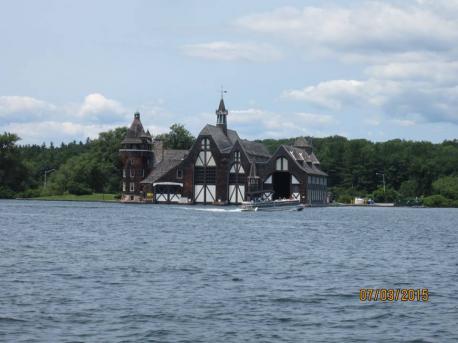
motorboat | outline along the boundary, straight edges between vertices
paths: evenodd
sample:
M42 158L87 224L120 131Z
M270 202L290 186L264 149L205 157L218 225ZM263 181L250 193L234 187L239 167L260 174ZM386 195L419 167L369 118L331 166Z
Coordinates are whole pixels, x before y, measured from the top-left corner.
M241 207L241 211L300 211L304 209L305 205L301 204L299 200L295 199L294 200L290 199L279 199L275 200L266 200L252 201L242 202Z

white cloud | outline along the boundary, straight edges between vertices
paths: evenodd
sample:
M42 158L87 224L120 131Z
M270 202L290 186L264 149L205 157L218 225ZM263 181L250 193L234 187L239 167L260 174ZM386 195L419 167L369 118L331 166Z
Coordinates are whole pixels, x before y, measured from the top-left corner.
M44 121L40 122L21 123L13 122L3 127L4 131L17 133L24 143L29 143L40 144L43 142L50 142L59 143L63 141L67 142L75 140L77 141L81 140L84 141L87 137L92 138L96 138L100 132L106 131L112 129L118 125L109 125L76 123L68 121L58 122L60 121Z
M258 108L247 108L249 109L230 110L228 120L230 127L236 129L242 138L256 139L269 137L280 138L284 138L302 135L320 135L331 134L333 130L338 122L333 116L326 114L301 112L283 113L268 111ZM207 120L209 115L206 115Z
M106 97L99 93L93 93L86 96L82 105L79 112L80 115L85 116L99 113L103 112L122 113L126 112L120 103L114 100L106 98Z
M443 84L454 84L457 82L458 74L458 61L454 60L450 61L445 60L424 58L426 59L419 61L399 61L382 64L373 65L366 68L366 74L377 79L408 80L427 81L432 83Z
M309 6L302 8L286 7L247 16L238 19L235 24L241 28L271 36L282 41L288 41L298 46L306 47L308 53L327 52L337 52L344 56L373 54L380 55L417 51L438 51L451 50L455 48L455 43L458 39L458 21L456 17L447 16L445 10L440 10L426 4L407 2L401 5L378 2L357 3L354 7L332 6L315 7Z
M337 111L350 110L356 110L363 113L378 111L392 117L408 119L413 118L431 122L441 121L458 123L458 86L439 86L429 82L415 81L400 81L369 79L360 81L352 80L331 80L297 90L288 90L283 92L283 98L304 101L309 104Z
M244 43L221 41L217 41L215 42L197 44L188 44L183 47L184 52L189 56L212 60L233 61L266 62L280 59L282 56L281 52L268 44Z
M0 122L12 118L19 121L28 121L34 119L39 119L43 117L43 114L52 112L56 110L56 106L45 101L39 100L32 97L26 96L0 96Z

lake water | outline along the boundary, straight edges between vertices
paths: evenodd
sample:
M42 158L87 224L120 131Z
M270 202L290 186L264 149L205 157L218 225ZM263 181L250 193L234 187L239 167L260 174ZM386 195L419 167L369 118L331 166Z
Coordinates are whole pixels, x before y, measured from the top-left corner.
M310 208L301 212L243 213L231 208L191 207L68 202L0 201L0 341L9 342L363 342L458 342L458 209L360 208ZM429 302L360 302L359 288L429 288Z

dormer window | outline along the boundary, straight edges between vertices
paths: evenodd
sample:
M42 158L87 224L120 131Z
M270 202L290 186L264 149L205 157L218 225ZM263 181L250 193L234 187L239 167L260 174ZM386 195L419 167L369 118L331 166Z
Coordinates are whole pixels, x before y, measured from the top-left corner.
M288 160L286 158L282 157L281 157L276 160L276 170L279 171L288 171Z
M201 145L201 150L205 151L209 151L210 149L210 140L208 138L204 138L203 140L202 138Z
M239 151L235 151L234 156L234 162L240 162L240 153Z

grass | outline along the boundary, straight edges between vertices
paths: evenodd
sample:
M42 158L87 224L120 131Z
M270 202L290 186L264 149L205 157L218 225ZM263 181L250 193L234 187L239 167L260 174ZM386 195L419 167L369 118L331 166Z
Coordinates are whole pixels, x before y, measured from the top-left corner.
M118 201L118 199L115 199L115 194L110 194L92 193L94 194L82 195L65 194L61 195L42 196L40 197L34 198L32 199L40 200L44 200L65 201L108 201L112 202L114 201Z

